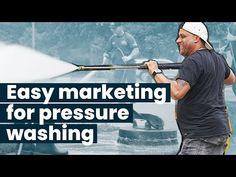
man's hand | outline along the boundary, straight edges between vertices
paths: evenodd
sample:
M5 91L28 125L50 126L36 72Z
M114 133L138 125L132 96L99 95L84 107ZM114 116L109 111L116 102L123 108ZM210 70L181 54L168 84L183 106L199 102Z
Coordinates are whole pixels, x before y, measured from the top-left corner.
M109 56L109 54L108 53L104 53L103 56L103 58L108 58Z
M101 64L103 64L107 63L108 57L109 59L109 54L108 53L104 53L103 56L103 63Z
M158 65L157 61L153 60L149 60L149 61L144 63L144 66L145 64L148 68L149 73L151 74L155 71L158 70Z
M123 56L122 59L124 62L125 63L127 63L131 58L128 56Z

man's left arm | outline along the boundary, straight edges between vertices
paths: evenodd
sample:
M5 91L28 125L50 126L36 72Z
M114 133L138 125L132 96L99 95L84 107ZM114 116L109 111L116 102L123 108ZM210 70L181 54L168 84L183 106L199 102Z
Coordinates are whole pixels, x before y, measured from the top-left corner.
M230 85L234 84L236 81L235 75L232 70L230 70L230 74L229 75L224 81L225 84Z
M126 39L128 43L128 44L132 49L131 53L127 56L124 56L122 59L126 62L127 62L138 57L140 53L140 52L139 48L135 39L131 34L127 33L126 34Z
M127 62L133 59L137 58L140 52L138 47L134 47L136 48L133 48L132 53L131 51L130 55L122 57L124 58L122 59L126 62Z

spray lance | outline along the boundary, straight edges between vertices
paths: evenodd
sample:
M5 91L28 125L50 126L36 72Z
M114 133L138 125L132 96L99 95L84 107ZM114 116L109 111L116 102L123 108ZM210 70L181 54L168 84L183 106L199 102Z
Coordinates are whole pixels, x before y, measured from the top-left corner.
M75 71L86 71L103 70L122 70L139 69L147 69L147 66L143 64L135 64L117 65L78 65L74 64L79 68ZM181 63L159 63L158 66L158 68L162 70L173 69L180 69L182 65Z

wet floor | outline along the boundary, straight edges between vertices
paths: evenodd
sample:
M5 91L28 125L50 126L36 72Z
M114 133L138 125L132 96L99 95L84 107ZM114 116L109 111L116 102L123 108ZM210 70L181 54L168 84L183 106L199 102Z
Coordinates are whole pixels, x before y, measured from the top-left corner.
M107 125L109 126L107 128L105 124L103 127L97 127L103 130L98 131L98 142L95 144L88 146L86 146L82 144L58 144L59 147L63 148L68 150L70 155L175 155L178 150L179 144L169 145L148 146L146 145L129 145L121 144L117 143L119 128L119 127Z
M69 151L69 155L176 155L176 154L178 150L180 141L181 141L179 136L178 139L179 144L169 145L158 145L154 146L140 145L129 145L121 144L117 143L118 135L118 129L114 128L114 129L110 127L110 128L106 129L110 131L100 131L98 134L98 143L90 146L85 146L81 144L58 144L58 146ZM232 137L230 146L227 152L227 155L236 155L236 137Z

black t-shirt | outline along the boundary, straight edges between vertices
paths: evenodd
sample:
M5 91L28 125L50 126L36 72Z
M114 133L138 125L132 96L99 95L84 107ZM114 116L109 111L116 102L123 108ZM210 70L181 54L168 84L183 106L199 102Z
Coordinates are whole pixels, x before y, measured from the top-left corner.
M230 73L230 69L224 57L213 50L203 49L205 50L199 50L190 56L183 60L182 67L179 71L179 76L175 79L181 79L186 81L190 84L191 88L188 92L183 99L179 100L176 106L177 118L178 125L183 136L190 137L208 137L229 134L229 125L227 116L226 111L226 107L224 97L224 80L228 77Z

